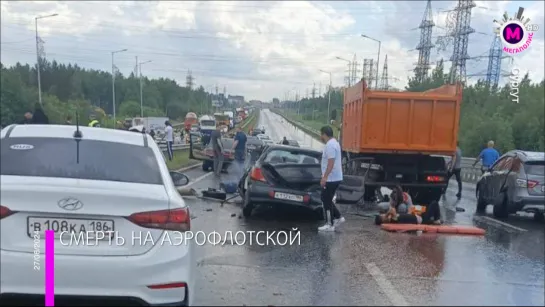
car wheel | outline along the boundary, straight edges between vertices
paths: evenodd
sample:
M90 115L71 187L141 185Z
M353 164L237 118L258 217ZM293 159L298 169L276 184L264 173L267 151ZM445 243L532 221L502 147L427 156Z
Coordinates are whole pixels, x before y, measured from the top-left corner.
M202 170L205 172L208 172L209 168L207 164L208 163L203 162L202 166Z
M534 221L539 222L543 222L545 219L545 213L539 212L535 212L534 215Z
M244 192L243 205L242 212L244 217L250 217L254 208L254 206L250 201L249 194L247 190L246 190L245 194Z
M482 195L481 191L478 189L477 190L477 203L476 212L479 213L485 213L486 211L487 203L483 196Z
M494 204L493 211L493 213L494 217L502 219L508 217L508 212L507 208L508 202L507 195L505 194L503 194L503 201L502 201L499 203Z

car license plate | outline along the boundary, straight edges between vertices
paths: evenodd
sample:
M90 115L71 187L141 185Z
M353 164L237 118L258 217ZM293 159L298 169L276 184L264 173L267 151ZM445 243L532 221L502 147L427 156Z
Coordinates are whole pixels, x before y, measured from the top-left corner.
M291 200L292 201L303 202L303 196L290 194L284 193L275 192L274 197L277 199Z
M255 150L256 148L256 147L252 145L248 145L247 148L250 150Z
M27 219L28 227L28 235L32 238L35 231L39 231L42 238L44 238L44 230L54 230L56 238L59 238L61 233L65 232L72 233L79 235L79 233L83 233L87 235L94 232L104 232L104 237L107 238L109 233L110 235L114 229L114 222L111 220L85 219L46 218L37 217L30 217Z

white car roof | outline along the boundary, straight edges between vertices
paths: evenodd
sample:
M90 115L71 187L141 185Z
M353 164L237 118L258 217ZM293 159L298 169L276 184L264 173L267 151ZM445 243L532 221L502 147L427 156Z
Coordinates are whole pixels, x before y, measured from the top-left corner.
M48 138L73 138L73 135L76 130L76 126L72 125L10 125L1 130L1 138L9 137L10 138L25 137ZM151 137L146 134L140 134L128 131L104 128L89 127L85 126L80 126L79 129L82 134L82 139L121 143L140 146L145 146L144 137L150 137L149 141L152 141Z

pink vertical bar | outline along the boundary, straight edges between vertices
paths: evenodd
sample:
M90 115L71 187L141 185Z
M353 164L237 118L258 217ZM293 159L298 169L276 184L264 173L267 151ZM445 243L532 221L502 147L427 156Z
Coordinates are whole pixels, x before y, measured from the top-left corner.
M54 306L54 272L54 241L55 243L54 231L48 230L45 233L45 306Z

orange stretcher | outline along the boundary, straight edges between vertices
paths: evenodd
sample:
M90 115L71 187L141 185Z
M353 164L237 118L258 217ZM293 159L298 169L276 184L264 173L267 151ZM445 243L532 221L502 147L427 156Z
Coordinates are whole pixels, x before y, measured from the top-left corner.
M434 225L412 224L400 224L390 223L388 224L382 224L381 227L384 230L391 232L401 232L422 231L428 233L460 234L469 235L485 235L485 230L480 228L471 226L467 226L443 225Z

